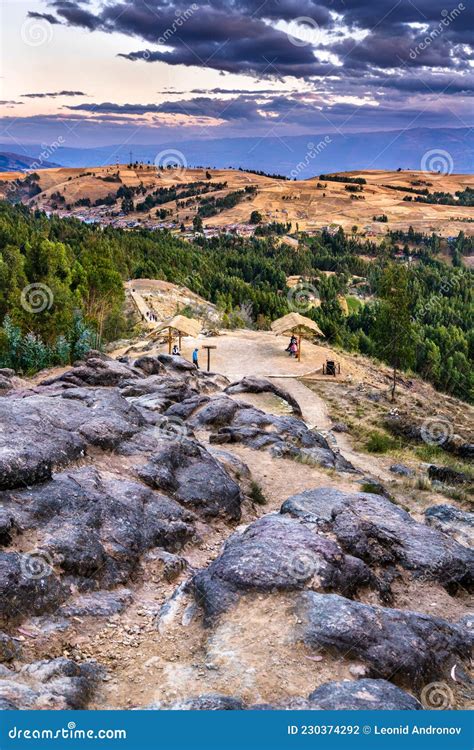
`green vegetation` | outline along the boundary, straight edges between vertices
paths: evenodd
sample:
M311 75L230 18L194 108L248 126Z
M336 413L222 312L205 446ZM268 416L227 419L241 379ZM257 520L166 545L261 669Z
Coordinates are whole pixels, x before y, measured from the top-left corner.
M473 241L461 232L455 240L449 242L434 235L426 236L413 231L389 233L381 245L339 232L334 235L324 232L316 237L302 236L298 251L271 235L244 238L230 234L211 238L198 235L191 244L168 232L137 229L132 232L94 224L88 225L72 218L47 217L44 213L0 201L0 326L7 315L23 336L33 334L53 350L60 335L69 341L78 312L97 344L125 336L128 330L123 314L123 280L134 278L157 278L187 286L219 307L228 322L268 329L270 321L289 312L287 276L301 276L317 288L322 305L303 312L318 323L330 344L392 362L389 344L380 340L378 322L386 314L384 290L389 269L404 267L404 315L408 308L410 333L414 351L408 362L402 352L397 366L404 371L409 367L439 388L467 400L473 400L474 314L472 272L461 263L464 256L473 252ZM350 291L353 275L364 278L364 293L372 298L344 317L337 297ZM53 302L37 313L22 303L22 292L31 284L46 285ZM452 254L453 268L437 259L439 253ZM410 255L417 262L403 264ZM3 352L9 346L3 337ZM376 258L372 263L361 256ZM336 272L327 277L322 271ZM198 217L194 230L200 230Z
M392 438L386 434L379 431L372 431L368 436L365 446L366 450L371 453L376 453L380 454L385 453L397 447L397 442Z
M340 182L343 183L350 183L360 185L366 184L366 180L363 178L355 178L344 175L330 174L320 174L319 178L320 180Z

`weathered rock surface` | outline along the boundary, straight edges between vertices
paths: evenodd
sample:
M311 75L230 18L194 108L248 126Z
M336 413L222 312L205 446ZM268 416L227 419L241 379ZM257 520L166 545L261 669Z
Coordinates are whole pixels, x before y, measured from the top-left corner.
M474 547L474 513L467 512L450 505L443 504L429 507L425 512L426 522L431 526L451 536L460 543L468 547Z
M5 633L0 632L0 663L9 662L16 658L20 655L20 648L18 643L11 637Z
M208 622L234 604L242 594L254 591L280 591L310 588L343 592L348 596L353 595L358 588L376 583L374 576L362 561L344 554L335 542L317 534L302 522L274 514L260 518L241 533L236 533L228 539L221 555L204 570L198 572L194 578L195 597L203 607Z
M42 393L27 392L24 397L12 395L0 400L0 423L2 427L0 434L0 489L22 487L49 479L54 468L64 466L83 455L89 445L112 449L135 434L145 422L140 413L113 389L72 389Z
M54 575L49 567L44 565L44 559L20 554L16 552L0 552L0 620L15 620L22 619L29 614L37 614L55 609L67 597L67 590L61 583L58 577ZM43 575L45 569L47 574Z
M151 487L164 491L183 504L201 512L205 516L215 516L222 515L232 520L240 520L240 508L243 497L239 486L227 473L221 464L198 442L185 438L179 440L162 440L148 463L138 470L138 476Z
M171 499L153 491L138 482L118 479L101 473L89 466L55 475L52 481L25 490L0 492L0 501L3 512L12 522L12 534L35 530L39 554L38 564L53 565L65 576L69 576L82 588L92 586L94 581L105 587L125 582L139 562L140 555L149 548L159 546L172 550L177 548L193 535L192 515ZM57 587L51 590L55 577L49 573L38 580L21 576L21 559L16 561L14 553L4 553L3 558L10 561L7 575L1 577L7 588L3 593L13 602L22 594L17 606L22 607L34 592L35 612L46 610L51 595L58 597ZM15 564L20 573L14 574Z
M231 394L248 392L249 393L272 393L289 404L296 415L302 417L301 409L296 399L284 389L280 387L270 380L250 376L246 376L241 380L230 384L225 390L226 393Z
M193 429L218 429L210 435L209 441L213 444L242 443L256 450L269 449L275 457L286 457L297 458L306 462L343 471L354 471L353 467L337 450L333 449L322 434L309 429L302 420L291 416L285 417L272 415L255 408L247 403L237 401L220 393L202 406L196 403L196 408L187 419Z
M282 506L282 512L310 520L333 532L343 549L370 564L385 565L398 564L411 571L415 575L438 581L449 588L459 584L466 586L472 585L474 554L451 538L433 528L416 522L407 512L384 497L370 493L347 494L328 488L317 488L289 498Z
M395 474L402 476L408 477L413 476L414 472L408 467L402 464L394 464L390 466L390 471Z
M219 694L206 694L180 700L170 704L159 702L154 703L148 706L147 710L243 710L245 706L242 700L236 697Z
M345 657L356 658L367 664L370 676L381 677L392 680L408 678L415 685L439 675L446 666L457 659L469 657L469 645L462 629L441 619L409 611L369 606L335 594L323 594L307 591L300 594L295 609L297 617L302 621L300 633L303 641L313 648L325 650Z
M355 681L331 682L321 686L311 693L308 699L313 708L324 710L418 710L422 709L420 702L408 693L383 679L362 679Z
M8 669L3 669L0 673L0 709L53 709L60 710L85 708L103 674L101 668L94 662L86 662L79 665L65 657L56 659L36 662L23 666L18 673Z

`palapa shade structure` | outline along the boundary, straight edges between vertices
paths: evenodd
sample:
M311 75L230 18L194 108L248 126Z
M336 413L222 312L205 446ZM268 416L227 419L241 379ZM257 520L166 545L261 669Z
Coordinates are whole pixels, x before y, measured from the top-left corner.
M190 336L194 338L198 336L202 329L200 322L182 315L175 315L172 319L159 324L153 331L148 334L148 337L155 337L165 330L168 330L168 339L169 353L171 353L173 336L179 336L179 346L181 349L181 338L183 335Z
M296 312L292 312L272 322L271 326L271 330L278 335L296 335L298 338L298 361L300 361L301 351L301 338L318 336L325 337L318 325L310 319Z

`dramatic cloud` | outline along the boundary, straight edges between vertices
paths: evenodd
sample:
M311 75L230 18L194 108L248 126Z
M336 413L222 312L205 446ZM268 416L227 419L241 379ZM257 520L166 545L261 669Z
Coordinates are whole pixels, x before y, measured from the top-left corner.
M175 0L44 0L45 13L30 12L28 16L61 26L57 36L76 33L81 39L95 34L99 45L104 34L113 36L114 52L120 59L110 63L122 68L129 60L131 79L139 71L150 78L150 87L142 90L136 104L128 91L121 101L110 102L103 88L99 99L55 109L62 122L93 123L122 122L128 127L133 119L140 129L167 127L176 121L190 129L201 125L223 135L242 134L249 126L254 134L274 131L304 133L361 128L369 130L420 126L465 126L472 122L474 79L474 51L471 30L474 25L474 5L465 1L446 5L446 0L398 0L231 0ZM87 96L80 91L23 94L29 99ZM216 86L216 73L229 74L224 82L236 81L237 86ZM186 67L194 67L192 88L186 90ZM176 79L176 90L161 84ZM156 70L157 79L165 71L160 83L151 79ZM202 78L195 78L196 70L202 71ZM6 94L16 98L16 91ZM77 87L88 85L81 80Z
M22 97L27 98L49 98L66 97L85 96L89 96L81 91L70 91L64 90L57 92L49 92L31 93L21 94Z

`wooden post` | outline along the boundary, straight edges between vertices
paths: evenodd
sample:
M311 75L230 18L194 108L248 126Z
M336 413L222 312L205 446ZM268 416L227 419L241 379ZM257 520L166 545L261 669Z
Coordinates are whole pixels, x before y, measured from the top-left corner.
M301 360L301 335L299 335L298 338L298 362L302 361Z
M180 331L179 334L179 350L181 354L182 340L182 335Z
M207 370L209 373L210 369L210 353L211 349L216 349L216 346L214 345L203 345L202 349L207 349Z
M171 356L172 348L172 338L171 327L169 327L168 330L168 341L169 353Z

